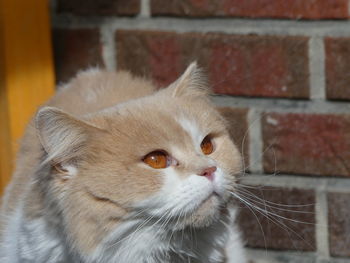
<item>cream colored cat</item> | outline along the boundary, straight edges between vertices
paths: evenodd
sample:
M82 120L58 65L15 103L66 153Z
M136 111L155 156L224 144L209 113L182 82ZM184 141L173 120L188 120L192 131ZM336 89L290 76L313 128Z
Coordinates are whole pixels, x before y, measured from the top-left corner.
M95 70L83 72L64 87L38 112L35 118L29 125L22 141L14 176L4 195L1 213L0 262L12 263L23 262L47 263L54 262L98 262L145 263L157 262L246 263L239 235L234 225L235 209L231 203L231 192L235 190L235 177L240 171L241 158L225 127L225 122L208 99L208 90L194 62L177 81L164 90L156 91L151 83L142 79L133 77L127 72L114 73Z

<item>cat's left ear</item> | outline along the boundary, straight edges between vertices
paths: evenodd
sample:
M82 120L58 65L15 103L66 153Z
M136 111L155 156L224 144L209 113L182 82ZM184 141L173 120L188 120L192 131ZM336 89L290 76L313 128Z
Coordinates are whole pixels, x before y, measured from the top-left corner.
M87 151L87 147L92 135L100 132L97 128L90 125L84 121L78 119L59 109L52 107L44 107L39 110L35 118L36 131L40 142L47 155L43 164L49 162L64 178L68 178L74 174L76 170L76 162L83 157Z
M198 66L196 62L192 62L187 68L183 74L173 83L168 87L172 92L172 97L191 96L205 96L209 94L209 88L207 84L207 79L204 75L202 70Z

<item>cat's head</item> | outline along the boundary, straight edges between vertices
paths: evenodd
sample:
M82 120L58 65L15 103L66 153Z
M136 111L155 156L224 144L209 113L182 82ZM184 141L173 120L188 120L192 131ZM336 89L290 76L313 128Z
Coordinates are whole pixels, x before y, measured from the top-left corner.
M188 226L199 227L207 226L220 217L221 210L228 201L235 184L235 175L240 172L241 166L240 155L230 138L223 119L208 99L208 89L196 64L191 64L183 75L169 87L161 90L152 95L120 104L97 113L79 118L71 116L55 108L48 107L41 109L37 115L36 122L39 136L48 160L51 164L50 194L56 197L67 225L74 224L72 232L77 228L91 227L112 229L128 218L158 219L161 226L166 221L174 227L181 228Z

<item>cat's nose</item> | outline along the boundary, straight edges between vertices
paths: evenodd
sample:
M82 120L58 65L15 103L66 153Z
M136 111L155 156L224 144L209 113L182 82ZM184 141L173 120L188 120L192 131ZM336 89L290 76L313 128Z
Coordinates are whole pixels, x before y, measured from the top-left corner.
M214 180L214 174L217 169L215 166L213 166L211 167L206 168L198 175L203 176L207 177L210 180L212 180L210 181Z

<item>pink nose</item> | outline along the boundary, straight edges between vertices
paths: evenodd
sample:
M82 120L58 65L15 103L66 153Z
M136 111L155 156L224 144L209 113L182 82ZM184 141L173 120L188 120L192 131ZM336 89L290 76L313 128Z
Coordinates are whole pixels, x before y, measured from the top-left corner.
M217 169L215 166L210 167L206 168L202 171L203 172L198 175L203 176L204 176L208 178L208 179L212 181L214 178L214 174Z

